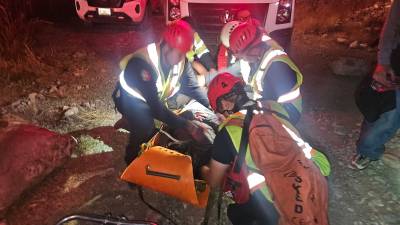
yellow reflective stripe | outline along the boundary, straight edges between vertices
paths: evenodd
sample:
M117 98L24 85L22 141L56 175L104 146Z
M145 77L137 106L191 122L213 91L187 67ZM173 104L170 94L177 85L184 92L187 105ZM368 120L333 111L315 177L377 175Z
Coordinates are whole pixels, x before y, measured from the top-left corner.
M208 53L209 51L205 45L202 46L198 48L197 47L195 51L197 56L199 58L204 54Z
M163 88L163 78L161 74L162 72L160 71L159 64L159 55L157 49L157 47L155 43L152 43L147 46L147 53L150 60L156 70L158 75L156 83L157 89L159 93L162 92Z
M293 131L288 128L283 124L282 125L282 126L288 133L291 137L297 144L302 150L305 156L309 159L311 159L311 155L312 147L306 142L298 136Z
M231 126L229 125L225 127L228 132L232 142L236 150L239 151L240 145L240 141L242 132L242 128L237 126ZM249 149L249 145L247 145L247 149L245 159L248 167L255 169L257 168L251 157L250 151Z
M204 45L204 43L197 32L195 32L194 35L194 47L197 48L202 47L200 46Z
M250 190L258 186L264 182L265 182L265 177L262 175L258 173L252 172L251 171L247 177L247 179L248 185Z
M248 62L244 60L240 60L239 62L240 66L240 69L243 79L246 83L246 84L249 83L249 80L251 69L249 62Z
M209 52L209 51L203 40L200 37L196 31L194 34L194 40L193 47L187 54L186 52L186 57L190 63L194 61L194 57L196 54L199 59L203 54L205 54Z
M286 102L294 100L300 96L300 88L296 88L295 90L291 91L290 92L280 96L279 97L277 101L279 103L286 103Z
M273 49L268 52L262 61L260 65L260 69L263 70L265 70L267 66L268 65L273 61L271 60L278 56L285 55L287 54L283 51L279 49Z
M119 76L119 81L122 88L128 93L134 97L138 98L146 102L145 98L137 91L131 88L127 83L124 76L124 71L122 71Z
M269 35L264 34L264 36L263 34L261 40L265 42L268 41L272 40L271 37L267 36Z
M296 83L295 87L299 87L303 82L303 76L300 70L299 69L291 59L286 55L283 55L273 60L276 61L280 61L286 63L290 68L296 72L297 79L297 83Z
M193 62L194 60L194 55L196 54L194 50L190 50L186 55L186 59L187 58L189 62Z
M125 70L126 67L129 61L134 55L134 53L130 54L129 54L124 57L122 57L124 58L120 61L119 66L121 70Z
M263 195L265 196L268 201L273 202L272 199L271 195L265 182L265 177L261 174L253 172L250 172L249 176L247 178L249 186L250 191L253 192L259 190L260 190ZM231 125L227 125L226 128L230 137L231 140L234 145L237 152L239 151L240 142L242 131L242 127L235 126ZM252 169L258 170L253 160L252 159L251 154L249 149L249 145L247 150L245 158L246 163L249 168L254 168ZM244 118L244 114L240 114L238 113L236 115L234 114L234 118L230 116L229 121L226 122L228 123L233 119L238 119L243 120Z

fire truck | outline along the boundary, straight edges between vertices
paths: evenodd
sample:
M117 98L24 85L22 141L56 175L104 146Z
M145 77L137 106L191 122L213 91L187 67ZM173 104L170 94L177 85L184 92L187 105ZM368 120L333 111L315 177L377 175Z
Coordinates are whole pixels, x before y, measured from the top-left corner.
M219 35L224 24L232 20L236 19L237 12L243 10L248 10L253 18L258 19L271 37L280 43L285 48L289 46L292 34L295 8L295 0L164 0L163 8L166 22L167 23L186 16L191 16L196 23L199 34L209 47L214 46L219 42Z
M248 10L252 18L256 18L269 33L271 37L278 41L281 45L285 47L289 45L291 38L293 25L295 6L295 0L158 0L164 14L166 24L183 17L190 16L197 24L197 31L209 47L214 46L219 42L218 37L223 25L227 22L234 19L238 11L243 10ZM142 25L148 22L152 10L150 6L154 0L74 0L77 14L83 21L90 22L104 22L109 21Z

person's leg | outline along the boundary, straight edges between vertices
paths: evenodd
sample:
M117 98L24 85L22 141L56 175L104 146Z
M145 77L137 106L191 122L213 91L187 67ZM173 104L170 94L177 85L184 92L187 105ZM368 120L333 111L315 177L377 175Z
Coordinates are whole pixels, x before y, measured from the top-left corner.
M396 92L396 109L383 113L377 121L370 123L364 119L361 129L359 139L357 143L357 154L353 158L351 164L353 168L363 169L367 167L370 161L379 159L382 155L384 151L384 144L388 141L393 137L400 126L400 92L398 89ZM397 48L392 51L391 58L391 63L392 67L397 75L400 76L400 44Z
M246 204L230 204L227 209L227 215L229 219L233 225L247 225L251 224L255 222L255 218L251 217L251 214L247 211L249 211L249 206Z
M277 225L279 221L279 214L274 205L265 198L261 192L262 191L257 191L252 194L251 200L253 209L253 211L252 209L253 215L256 219L257 223L255 224L260 224L273 225Z
M273 204L266 199L260 191L255 191L251 196L248 202L244 204L233 204L229 205L227 212L229 218L233 225L249 225L254 224L261 225L277 225L279 221L279 215Z
M138 156L140 149L141 144L147 142L154 134L155 130L154 119L151 112L150 107L144 102L140 100L133 98L129 98L129 104L125 104L124 113L124 117L127 119L130 133L129 137L129 141L127 146L125 150L125 161L128 165Z
M357 143L357 153L361 156L367 157L370 160L378 160L384 152L384 144L392 138L396 132L399 127L400 123L400 92L396 90L396 109L384 113L379 117L380 118L372 123L364 120L362 125L359 139Z

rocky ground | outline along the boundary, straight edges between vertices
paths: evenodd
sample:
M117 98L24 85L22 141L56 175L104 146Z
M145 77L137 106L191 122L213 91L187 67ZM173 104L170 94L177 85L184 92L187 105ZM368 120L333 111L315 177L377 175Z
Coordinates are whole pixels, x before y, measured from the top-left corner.
M131 27L98 26L84 27L74 20L61 24L38 20L35 26L35 36L32 53L37 62L37 73L0 76L0 104L2 117L19 117L49 129L64 133L71 133L83 143L88 143L85 147L78 149L71 160L34 188L30 190L9 210L7 221L11 225L34 224L54 224L56 220L65 215L76 212L104 214L108 212L134 219L157 218L139 199L135 190L131 190L119 177L125 167L122 158L127 135L110 127L120 116L114 112L111 96L119 70L117 65L120 58L146 43L159 38L163 26L162 17L154 17L151 28L140 32ZM354 150L362 118L354 103L353 93L361 77L369 73L375 60L378 35L388 3L380 1L353 9L347 16L331 16L322 10L310 9L306 2L300 0L296 16L296 25L291 52L293 58L304 73L304 112L300 125L305 137L329 156L333 167L333 173L330 178L330 222L335 225L400 225L400 174L399 153L400 136L396 136L387 146L387 155L364 171L353 171L347 167ZM145 196L150 202L171 215L181 224L200 224L204 211L157 193L146 190ZM325 15L323 20L309 19ZM211 224L215 224L215 214Z

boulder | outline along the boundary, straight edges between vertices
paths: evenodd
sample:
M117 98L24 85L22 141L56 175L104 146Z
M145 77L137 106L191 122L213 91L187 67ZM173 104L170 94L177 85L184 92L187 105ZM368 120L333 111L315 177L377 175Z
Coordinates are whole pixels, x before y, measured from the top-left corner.
M0 122L0 221L4 216L7 209L25 192L41 181L56 168L62 165L70 156L76 143L70 135L62 135L34 125L11 121L4 120Z

